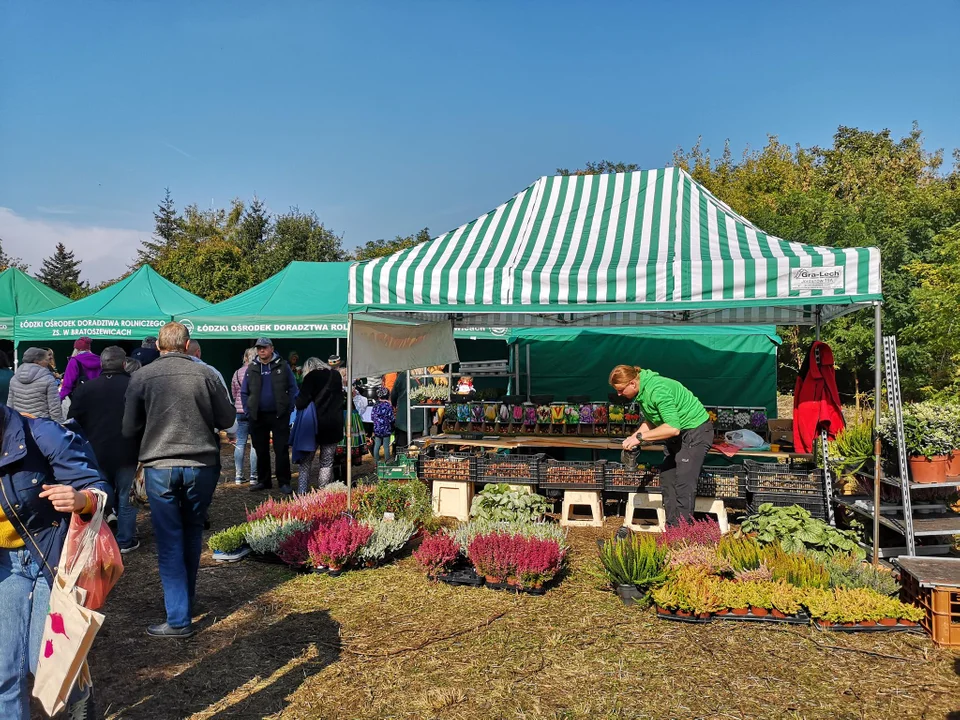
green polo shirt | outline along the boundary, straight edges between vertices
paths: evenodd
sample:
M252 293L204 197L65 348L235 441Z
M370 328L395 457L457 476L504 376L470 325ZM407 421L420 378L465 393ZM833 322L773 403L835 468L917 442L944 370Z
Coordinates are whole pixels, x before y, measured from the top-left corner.
M703 405L690 391L677 381L664 377L649 369L642 369L639 376L639 391L636 400L640 405L645 419L655 427L665 423L679 430L686 430L698 427L708 420L709 416Z

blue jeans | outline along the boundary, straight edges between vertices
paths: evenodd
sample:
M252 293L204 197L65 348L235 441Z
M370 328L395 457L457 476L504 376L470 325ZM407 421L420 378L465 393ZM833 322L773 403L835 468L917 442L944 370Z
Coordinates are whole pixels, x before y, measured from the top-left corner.
M112 475L108 473L108 479L115 489L117 516L117 528L116 541L121 548L129 547L135 542L137 534L136 530L137 512L137 507L130 503L130 493L136 473L136 465L117 469Z
M7 720L29 720L29 674L35 674L39 659L41 643L50 602L50 588L26 547L16 549L0 548L0 718ZM86 691L80 691L75 688L69 702L74 702L84 696Z
M145 477L157 547L159 572L163 589L168 624L176 629L191 625L191 605L195 595L197 574L202 547L202 536L205 516L218 480L218 469L214 466L199 467L145 468Z
M374 436L373 441L373 456L375 464L379 464L380 447L383 447L384 451L384 462L391 462L391 436L380 437L382 436Z
M235 478L244 478L243 473L245 449L249 435L249 421L243 418L238 413L237 418L236 443L234 452L235 472ZM258 478L257 471L257 454L251 443L250 460L251 480L255 480Z

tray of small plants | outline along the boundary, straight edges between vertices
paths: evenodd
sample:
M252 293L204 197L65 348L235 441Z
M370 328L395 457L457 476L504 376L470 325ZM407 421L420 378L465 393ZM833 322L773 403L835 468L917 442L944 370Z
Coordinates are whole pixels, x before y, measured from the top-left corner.
M722 536L715 520L699 520L671 527L658 536L636 534L602 544L599 561L612 589L628 604L644 600L654 605L659 618L684 622L740 621L769 623L814 624L820 629L847 632L883 632L915 630L925 610L896 598L900 586L890 572L866 563L855 531L836 529L799 508L773 508L765 505L759 514L746 519L739 531Z
M474 481L476 476L476 456L468 453L432 451L428 453L422 453L418 459L418 473L421 480L428 481L452 481L465 482Z

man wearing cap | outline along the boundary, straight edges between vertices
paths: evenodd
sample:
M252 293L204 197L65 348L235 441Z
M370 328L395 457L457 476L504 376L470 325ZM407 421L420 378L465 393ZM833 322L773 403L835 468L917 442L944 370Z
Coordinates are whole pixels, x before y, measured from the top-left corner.
M99 356L91 352L92 340L88 337L81 337L75 341L73 355L68 362L64 372L63 381L59 393L60 399L63 400L70 396L76 387L85 382L99 377L101 370L101 364Z
M291 493L291 470L289 453L290 413L298 391L296 379L289 365L275 352L272 340L261 336L256 342L257 358L251 363L241 386L241 401L244 412L248 417L252 444L257 453L258 483L249 487L253 492L272 488L270 454L270 440L272 435L278 483L282 492Z
M134 349L129 356L141 362L141 366L145 366L159 358L160 353L157 348L157 338L153 336L147 336L142 342L141 348Z

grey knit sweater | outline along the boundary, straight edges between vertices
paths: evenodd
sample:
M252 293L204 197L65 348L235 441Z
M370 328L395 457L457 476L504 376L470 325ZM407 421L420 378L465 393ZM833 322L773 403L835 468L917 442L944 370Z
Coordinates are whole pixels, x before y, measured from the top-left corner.
M7 405L21 413L26 413L42 418L49 418L59 422L64 422L57 381L50 370L38 364L30 362L19 366L10 382Z

